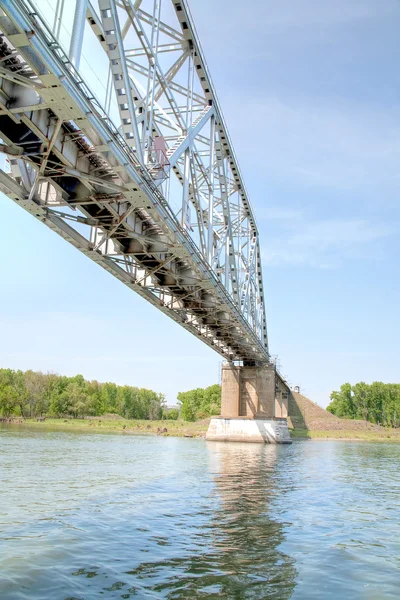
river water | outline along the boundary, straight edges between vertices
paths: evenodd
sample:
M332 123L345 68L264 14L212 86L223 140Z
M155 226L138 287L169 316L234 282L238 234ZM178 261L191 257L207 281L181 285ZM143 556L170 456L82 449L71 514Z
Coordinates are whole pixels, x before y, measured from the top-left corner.
M211 443L203 440L29 430L18 426L0 426L0 600L81 600L125 598L192 598L264 599L356 599L377 600L400 597L400 445L376 443L326 442L296 442L289 446Z

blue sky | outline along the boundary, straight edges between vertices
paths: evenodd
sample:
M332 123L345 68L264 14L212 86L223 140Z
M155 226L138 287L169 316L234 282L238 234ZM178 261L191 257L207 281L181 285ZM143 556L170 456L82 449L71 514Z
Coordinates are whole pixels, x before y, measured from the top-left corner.
M285 0L254 0L247 4L236 0L191 2L195 21L256 214L261 237L270 347L292 385L299 384L307 395L325 407L331 391L346 381L398 381L400 327L398 313L400 302L399 270L400 174L400 85L398 32L400 24L400 2L393 0ZM167 393L169 402L174 403L178 391L212 384L219 380L220 357L106 273L2 195L0 199L0 218L2 225L0 283L0 366L48 370L146 387Z

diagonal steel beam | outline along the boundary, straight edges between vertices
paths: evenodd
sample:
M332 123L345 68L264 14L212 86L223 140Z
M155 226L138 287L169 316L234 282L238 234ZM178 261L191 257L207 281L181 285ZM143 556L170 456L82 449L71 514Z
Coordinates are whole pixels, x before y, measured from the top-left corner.
M213 107L207 107L200 116L193 124L192 126L188 128L185 137L183 139L179 138L177 143L167 154L169 164L171 169L176 164L179 159L194 140L209 120L214 115L214 111Z
M118 13L115 5L114 0L99 0L104 35L107 43L107 52L114 68L111 69L114 87L117 96L118 106L122 122L127 121L133 133L132 138L127 137L127 143L132 146L133 144L139 160L143 165L143 156L134 103L132 97L130 80L125 55L121 30Z

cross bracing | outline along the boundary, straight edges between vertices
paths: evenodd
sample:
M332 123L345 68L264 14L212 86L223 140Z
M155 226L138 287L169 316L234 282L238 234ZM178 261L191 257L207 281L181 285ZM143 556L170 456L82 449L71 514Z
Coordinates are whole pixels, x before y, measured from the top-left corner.
M100 265L228 359L262 364L269 361L258 230L231 142L186 1L180 0L67 0L0 0L0 151L6 154L9 167L0 172L0 188L4 193Z

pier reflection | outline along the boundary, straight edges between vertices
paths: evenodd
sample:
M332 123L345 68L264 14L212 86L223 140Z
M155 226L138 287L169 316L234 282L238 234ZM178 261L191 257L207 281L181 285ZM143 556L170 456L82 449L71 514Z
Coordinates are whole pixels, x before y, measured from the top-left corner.
M283 449L273 445L208 443L216 487L220 503L214 519L214 543L217 550L216 555L219 567L226 575L221 584L221 591L225 598L273 598L281 600L291 598L297 573L294 560L279 550L279 546L284 540L283 524L275 519L271 503L282 491L276 489L276 473L278 454Z
M200 598L253 599L267 599L285 600L290 598L294 590L297 573L294 559L280 550L279 546L284 540L283 524L274 518L272 503L283 491L276 488L276 480L279 449L274 445L214 443L210 441L207 445L209 456L209 470L214 482L210 496L196 515L197 528L191 528L175 547L178 552L162 560L143 563L128 573L141 579L147 589L169 599Z

